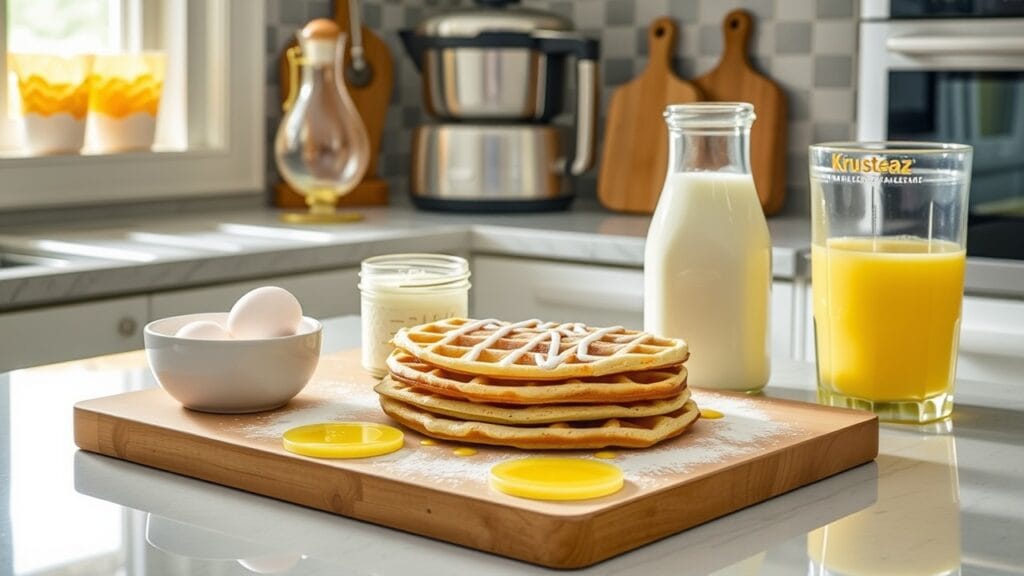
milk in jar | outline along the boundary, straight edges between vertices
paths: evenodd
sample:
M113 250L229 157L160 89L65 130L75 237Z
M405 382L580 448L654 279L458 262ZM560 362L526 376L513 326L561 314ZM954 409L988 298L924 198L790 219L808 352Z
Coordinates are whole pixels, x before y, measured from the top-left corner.
M669 106L665 112L670 141L668 174L647 236L644 271L644 329L655 334L684 339L689 344L688 384L697 387L750 391L762 389L769 379L769 312L771 277L771 247L767 225L749 169L749 128L754 119L753 106L743 103L705 103Z
M394 349L391 340L400 329L443 319L468 316L469 267L466 260L457 256L441 254L414 254L377 255L362 261L360 275L362 344L362 365L373 377L380 378L389 372L385 361Z

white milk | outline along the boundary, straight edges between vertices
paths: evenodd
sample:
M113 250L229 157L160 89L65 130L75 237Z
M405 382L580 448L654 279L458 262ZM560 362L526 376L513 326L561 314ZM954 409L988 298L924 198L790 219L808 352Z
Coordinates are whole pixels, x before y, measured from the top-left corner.
M359 288L361 292L362 366L378 379L388 373L386 359L394 348L391 341L399 329L444 319L468 316L469 266L461 257L439 254L393 254L367 258L361 264Z
M750 391L761 389L769 379L769 311L771 272L771 245L766 223L751 175L708 172L671 173L667 179L648 233L645 254L645 330L656 334L686 339L691 355L687 362L689 386Z

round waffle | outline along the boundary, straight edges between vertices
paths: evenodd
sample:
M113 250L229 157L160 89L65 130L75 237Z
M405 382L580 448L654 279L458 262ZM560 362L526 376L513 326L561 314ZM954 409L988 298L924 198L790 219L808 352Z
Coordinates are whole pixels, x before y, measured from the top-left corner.
M684 388L680 393L665 399L616 404L554 404L527 406L517 405L487 404L457 399L437 394L386 377L373 389L379 394L435 414L466 420L504 424L535 424L608 419L613 418L634 418L666 414L682 408L690 397L690 391Z
M397 347L429 364L459 373L511 379L560 380L648 370L680 364L688 358L688 348L683 340L658 337L648 333L630 330L621 327L595 328L579 323L563 323L543 322L536 319L513 323L493 319L479 320L453 318L401 329L392 340Z
M511 380L478 375L468 375L436 367L400 350L396 350L387 358L387 365L394 380L437 394L479 402L501 404L628 403L646 400L668 398L679 394L686 384L687 371L683 365L668 366L660 369L601 376L579 377L559 381Z
M517 447L523 449L596 449L614 446L618 447L643 448L683 433L700 415L696 403L688 400L683 407L663 415L634 418L617 418L580 422L564 422L521 426L471 421L435 414L386 396L380 396L381 407L387 415L404 425L425 435L442 440Z

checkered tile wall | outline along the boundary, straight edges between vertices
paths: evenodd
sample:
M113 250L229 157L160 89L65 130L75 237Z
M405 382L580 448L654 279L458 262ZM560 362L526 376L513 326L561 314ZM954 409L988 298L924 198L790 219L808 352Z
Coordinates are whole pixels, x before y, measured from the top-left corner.
M752 59L757 68L783 86L789 96L790 122L788 163L789 187L785 213L807 214L806 147L813 142L854 137L857 0L523 0L523 4L560 13L570 18L580 30L602 41L602 102L606 105L614 88L642 71L647 60L646 27L657 16L670 15L682 24L675 68L682 77L693 78L714 66L722 48L720 25L725 13L739 6L749 10L757 17ZM363 0L365 22L388 42L395 60L395 86L382 144L381 172L392 184L394 202L405 201L411 128L422 121L419 75L402 50L395 31L414 25L426 16L456 6L471 4L471 0ZM272 140L280 116L277 59L294 30L313 17L330 16L333 3L328 0L266 0L267 19L267 135ZM576 181L577 194L594 196L596 170ZM270 147L268 147L268 182L276 181Z

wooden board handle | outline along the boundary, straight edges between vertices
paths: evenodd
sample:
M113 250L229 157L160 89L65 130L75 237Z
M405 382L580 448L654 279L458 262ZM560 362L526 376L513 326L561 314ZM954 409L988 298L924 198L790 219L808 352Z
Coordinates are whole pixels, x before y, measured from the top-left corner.
M677 27L674 21L668 17L660 17L653 21L649 27L648 32L649 58L646 73L663 74L670 72L672 68L672 62L677 34Z
M753 29L753 22L751 14L747 11L742 9L736 9L727 14L723 22L723 36L725 40L725 45L721 63L731 62L736 63L748 63L748 54L749 42Z

